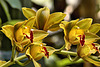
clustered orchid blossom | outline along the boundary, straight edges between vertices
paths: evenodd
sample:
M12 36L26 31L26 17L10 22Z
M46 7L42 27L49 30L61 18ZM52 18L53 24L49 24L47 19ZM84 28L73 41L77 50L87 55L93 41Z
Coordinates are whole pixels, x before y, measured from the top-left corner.
M1 31L11 40L12 48L12 55L11 60L7 62L3 61L0 61L1 65L1 67L6 67L11 65L15 63L19 63L18 64L23 66L31 60L33 61L35 67L41 67L41 66L37 61L41 59L43 57L50 58L48 57L54 53L55 52L56 54L56 52L61 54L62 50L65 50L63 49L56 49L52 47L46 45L42 40L49 35L48 30L52 31L56 31L60 29L61 27L64 31L64 37L65 43L64 47L66 50L64 51L69 51L67 50L71 49L71 45L77 45L77 55L79 59L82 58L82 59L94 64L98 66L99 66L100 62L98 61L96 61L90 58L91 56L91 54L95 54L97 51L99 54L99 44L95 42L100 39L100 37L95 33L98 33L100 29L100 24L92 24L92 19L90 18L83 19L79 21L79 19L74 20L67 22L69 21L62 21L66 15L67 14L65 14L61 12L57 12L50 14L50 10L46 7L40 9L36 12L33 10L29 8L24 7L23 9L22 7L22 11L24 15L27 19L27 20L20 22L19 22L14 25L7 25L3 26ZM24 63L21 63L20 61L22 58L26 58L27 57L28 59L29 60ZM16 57L19 55L17 53L25 53L25 55L20 57ZM69 55L69 53L66 54ZM16 50L16 54L15 53Z

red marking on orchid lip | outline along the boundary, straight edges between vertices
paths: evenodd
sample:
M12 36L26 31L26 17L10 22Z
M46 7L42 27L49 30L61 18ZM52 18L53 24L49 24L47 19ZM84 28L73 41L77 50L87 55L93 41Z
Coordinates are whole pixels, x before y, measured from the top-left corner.
M32 44L33 42L33 31L31 29L30 34L30 40Z
M46 48L47 47L43 47L43 48L45 52L44 51L45 55L45 57L46 55L48 59L49 57L49 53Z
M30 30L30 38L27 34L23 33L25 36L26 34L26 38L30 39L31 43L33 43L33 31Z
M82 36L82 35L77 36L80 37L80 42L81 46L84 46L85 40L85 35Z
M94 50L95 48L98 52L99 54L99 49L97 47L96 48L94 43L92 43Z
M29 35L28 37L27 34L23 33L25 36L26 34L26 38L30 39Z
M95 44L93 43L92 44L95 48Z

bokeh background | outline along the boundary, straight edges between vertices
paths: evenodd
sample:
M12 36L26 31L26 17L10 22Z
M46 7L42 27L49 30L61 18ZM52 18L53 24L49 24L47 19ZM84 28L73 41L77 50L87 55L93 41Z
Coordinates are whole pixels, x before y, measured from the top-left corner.
M0 29L1 31L1 26L9 24L12 25L16 23L17 22L22 21L26 19L22 13L22 12L21 8L24 7L30 8L36 11L41 8L45 6L47 6L51 11L51 13L58 12L65 12L63 13L67 14L65 18L63 19L67 21L78 19L77 18L81 19L86 18L93 18L93 23L100 23L100 0L0 0ZM94 65L87 62L85 62L81 60L77 62L70 62L67 57L59 54L54 54L48 59L42 58L42 59L38 61L38 62L42 64L42 67L97 67L95 66ZM0 33L0 60L4 60L8 61L10 59L11 55L11 47L12 47L9 39L1 32ZM64 43L63 35L64 37L64 35L62 30L60 29L61 30L54 32L50 32L49 30L50 35L44 39L44 42L48 44L47 45L51 46L55 48L60 48ZM23 67L26 67L34 67L33 63L32 62L30 63L26 66ZM20 66L16 64L9 67L21 67L23 66ZM76 46L72 46L72 51L76 51ZM23 62L28 59L26 59L21 62ZM100 37L100 32L98 34ZM98 41L99 42L100 44L100 41ZM21 53L20 55L22 55Z

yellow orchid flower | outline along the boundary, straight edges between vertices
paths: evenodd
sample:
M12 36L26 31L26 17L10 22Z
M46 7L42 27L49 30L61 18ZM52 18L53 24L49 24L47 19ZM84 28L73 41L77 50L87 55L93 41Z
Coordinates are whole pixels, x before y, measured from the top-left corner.
M43 43L38 43L40 44L35 44L31 46L27 49L26 54L29 58L30 59L32 59L35 66L36 67L41 67L41 65L35 61L38 61L39 60L44 56L48 58L49 58L49 57L52 53L56 51L53 47L43 45Z
M94 60L88 57L92 54L94 54L98 51L99 54L99 49L100 48L96 47L96 44L92 42L92 43L87 44L86 42L85 44L85 35L81 35L79 36L80 38L80 45L78 45L77 52L78 56L87 61L96 65L96 66L100 66L100 62Z
M1 61L0 59L0 66L4 64L5 63L7 62L5 61Z
M40 30L36 30L32 29L35 22L35 17L33 17L29 19L22 22L19 22L14 25L15 26L9 25L7 25L3 26L1 31L11 40L12 44L13 47L15 43L15 45L17 50L19 51L23 51L24 47L30 44L31 43L33 43L33 41L37 41L41 40L47 36L49 34L47 32Z
M36 22L34 27L37 29L42 30L46 30L44 31L50 30L51 31L55 31L59 29L59 24L61 20L63 20L66 15L67 14L61 13L63 12L58 12L50 14L50 10L46 7L40 9L36 12L33 10L29 8L22 8L23 13L25 17L29 19L30 18L36 16Z
M76 44L79 44L79 37L77 36L85 34L86 32L91 32L89 33L90 34L90 33L97 33L100 30L100 27L99 26L100 26L100 24L93 24L92 26L91 23L92 23L92 19L91 18L87 18L79 21L79 19L73 20L72 21L68 22L66 21L62 21L60 25L60 28L62 28L64 30L64 34L65 34L64 39L65 39L65 47L68 50L70 49L71 44L75 44L76 45ZM92 40L95 40L95 39L91 39L90 42L94 42ZM90 40L87 38L87 40L86 40L87 42L86 43L88 42L89 43L88 41ZM88 33L87 33L87 36L90 36L90 35L88 35ZM99 38L98 36L96 38ZM94 25L95 27L93 27ZM97 29L97 31L95 31ZM96 27L97 26L97 27ZM93 27L93 28L92 27ZM98 28L98 29L97 28ZM92 35L92 34L91 34ZM94 35L95 36L95 35Z

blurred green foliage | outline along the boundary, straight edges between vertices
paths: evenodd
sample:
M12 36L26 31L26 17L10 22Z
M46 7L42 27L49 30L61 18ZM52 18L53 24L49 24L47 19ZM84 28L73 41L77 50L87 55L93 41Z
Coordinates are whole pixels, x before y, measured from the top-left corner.
M22 6L20 0L6 0L10 5L13 9L14 8L21 10Z

